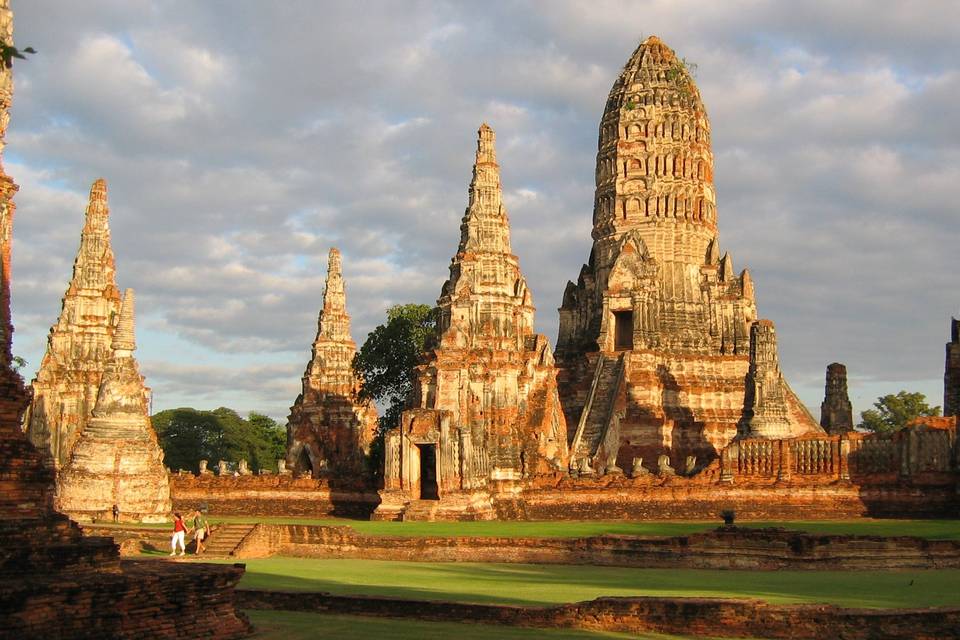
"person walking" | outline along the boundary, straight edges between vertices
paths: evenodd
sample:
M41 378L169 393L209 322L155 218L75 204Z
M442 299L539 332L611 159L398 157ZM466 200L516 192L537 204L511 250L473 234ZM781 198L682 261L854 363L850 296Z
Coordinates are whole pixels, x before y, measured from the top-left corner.
M194 518L193 522L194 526L195 554L198 555L204 551L205 549L203 542L209 531L209 525L204 514L199 509L194 512Z
M180 550L179 556L185 555L185 540L186 526L181 515L175 512L174 515L175 517L173 535L171 541L172 552L168 555L173 556L177 555L177 547L179 544Z

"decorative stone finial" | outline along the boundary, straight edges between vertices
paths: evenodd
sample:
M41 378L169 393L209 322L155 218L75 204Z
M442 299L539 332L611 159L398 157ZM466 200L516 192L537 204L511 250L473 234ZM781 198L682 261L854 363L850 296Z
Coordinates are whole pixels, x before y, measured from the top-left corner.
M132 352L136 349L135 338L135 294L133 288L127 288L123 297L119 319L115 331L112 346L115 351L123 350Z

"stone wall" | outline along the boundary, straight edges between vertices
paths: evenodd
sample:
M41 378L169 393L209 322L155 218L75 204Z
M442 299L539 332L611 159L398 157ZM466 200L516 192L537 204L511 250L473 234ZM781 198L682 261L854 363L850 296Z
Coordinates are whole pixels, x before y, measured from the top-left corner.
M657 632L682 635L798 639L813 638L935 640L954 636L960 625L960 607L905 610L846 609L828 605L774 605L759 600L695 598L601 598L590 601L546 607L528 607L505 605L488 605L364 596L337 596L326 593L286 592L239 590L241 607L252 609L272 609L466 623L542 628L575 628L633 633Z
M376 491L332 489L325 479L297 478L289 475L225 476L183 474L170 476L171 497L174 509L184 511L194 509L204 502L208 505L211 516L228 515L307 517L315 518L332 516L355 517L368 517L379 501Z
M843 536L814 535L777 529L720 528L710 532L672 537L648 537L609 535L574 538L430 536L375 536L359 534L349 527L260 524L236 551L237 557L296 556L322 558L354 558L399 561L448 562L501 562L543 564L578 564L646 568L793 570L839 570L846 569L867 570L960 568L960 541L936 541L907 537Z
M85 574L44 575L34 572L23 575L20 579L0 581L0 635L21 640L57 638L85 639L199 638L224 639L249 635L250 625L245 616L235 611L235 586L244 572L243 564L227 565L191 564L123 560L120 572L98 572L95 579Z

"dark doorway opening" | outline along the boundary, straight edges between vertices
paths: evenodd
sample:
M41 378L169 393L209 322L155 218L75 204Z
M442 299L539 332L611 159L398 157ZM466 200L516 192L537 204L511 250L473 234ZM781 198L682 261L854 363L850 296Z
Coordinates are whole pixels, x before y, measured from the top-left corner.
M437 479L436 460L436 445L432 444L419 444L418 447L420 454L420 499L425 500L439 500Z
M615 324L615 350L620 351L633 349L633 312L629 310L627 311L620 311L614 312Z
M295 469L294 469L297 474L308 474L313 475L313 469L312 462L305 446L301 451L296 461Z

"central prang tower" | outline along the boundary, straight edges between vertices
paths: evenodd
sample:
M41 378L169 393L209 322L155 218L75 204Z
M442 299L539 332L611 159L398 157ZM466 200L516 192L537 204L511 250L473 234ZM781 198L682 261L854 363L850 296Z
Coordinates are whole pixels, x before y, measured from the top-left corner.
M591 256L576 284L569 282L564 294L556 356L562 371L560 388L570 430L572 466L591 473L596 465L614 469L644 455L648 468L654 456L665 454L675 460L697 455L701 465L738 434L742 437L789 437L820 428L782 379L776 357L775 331L768 321L759 326L751 276L746 270L735 274L731 255L720 253L709 122L703 102L686 63L654 35L638 46L611 89L599 128Z

